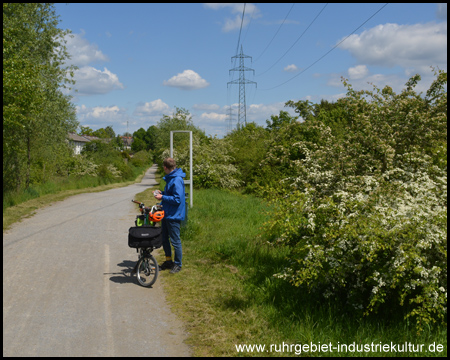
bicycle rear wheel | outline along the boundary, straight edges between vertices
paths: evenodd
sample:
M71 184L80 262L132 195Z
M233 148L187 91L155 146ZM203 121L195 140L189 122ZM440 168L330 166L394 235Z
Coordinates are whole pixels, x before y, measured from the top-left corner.
M136 275L137 273L137 279L140 285L145 286L143 287L148 287L154 284L158 276L159 271L157 262L153 255L147 254L138 261Z

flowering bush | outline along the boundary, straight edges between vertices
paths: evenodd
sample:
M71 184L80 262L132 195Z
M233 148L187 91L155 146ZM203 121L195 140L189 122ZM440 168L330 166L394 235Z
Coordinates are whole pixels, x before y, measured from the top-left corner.
M97 176L98 169L98 165L94 163L94 162L90 160L84 155L78 155L80 156L75 156L70 159L71 162L69 170L71 175L80 176L88 175L89 176Z
M405 308L405 318L413 318L419 331L427 324L437 321L446 321L447 305L447 235L446 94L444 88L446 73L440 71L425 97L415 94L413 89L419 80L417 76L410 79L402 93L397 95L388 87L381 90L355 92L344 80L349 93L337 103L347 112L346 132L336 132L322 120L324 116L308 116L303 124L290 126L304 127L295 142L273 146L262 166L284 166L286 176L274 193L284 192L284 196L272 198L272 220L264 225L271 244L290 247L289 265L277 277L284 278L296 286L303 285L328 297L345 297L348 303L366 315L378 311L383 304L389 303Z
M205 188L217 188L230 189L237 188L241 183L238 178L239 172L237 168L231 164L232 158L229 154L230 148L229 144L216 138L211 138L201 143L199 139L195 137L193 139L193 168L194 186ZM189 163L189 148L184 147L178 150L174 149L173 156L177 164L177 167L182 168L188 175ZM170 152L167 148L162 154L162 159L168 157Z

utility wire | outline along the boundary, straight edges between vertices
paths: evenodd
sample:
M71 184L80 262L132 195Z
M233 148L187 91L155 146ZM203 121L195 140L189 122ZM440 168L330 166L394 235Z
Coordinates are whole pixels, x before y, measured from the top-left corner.
M282 23L269 43L263 51L254 62L256 62L264 53L270 45L278 33L289 15L293 8L295 4L296 3L293 3L290 9Z
M306 68L298 74L294 76L286 81L274 87L267 89L259 89L264 91L268 90L271 90L283 85L297 77L303 73L314 65L321 60L341 44L358 30L376 15L385 7L390 3L387 3L384 5L377 11L358 27L350 34L341 41L326 53Z
M267 72L277 64L293 47L303 36L310 27L316 20L320 15L326 7L328 4L327 2L325 5L316 16L313 20L308 26L305 30L300 36L286 52L269 68L267 70L257 76L260 76L266 73Z
M245 11L246 3L244 3L243 12L241 22L240 30L239 35L238 42L236 50L236 56L238 53L239 47L241 34L243 23Z
M253 10L250 16L250 18L249 22L247 26L247 30L243 39L243 44L245 41L246 37L248 33L249 28L252 21L254 12L255 12L256 6L255 4L253 7Z
M236 51L236 55L234 62L234 68L236 65L236 61L239 49L240 40L241 34L243 23L244 18L245 10L246 3L244 3L243 12L241 22L240 30L238 40ZM232 76L231 78L235 77L234 76L234 72Z

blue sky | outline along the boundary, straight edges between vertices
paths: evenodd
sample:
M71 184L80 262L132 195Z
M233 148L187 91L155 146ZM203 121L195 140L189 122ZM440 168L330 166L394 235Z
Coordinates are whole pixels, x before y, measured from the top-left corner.
M130 132L156 124L163 115L172 115L176 107L183 107L191 113L194 124L210 135L223 137L229 129L228 113L231 105L234 128L238 119L239 85L226 83L239 79L239 71L228 71L238 66L232 59L242 47L244 54L253 57L244 59L244 66L255 71L245 71L246 80L257 82L245 86L247 119L265 127L266 120L284 110L294 114L292 109L283 107L286 101L310 100L315 103L323 99L334 101L346 94L341 82L342 75L349 80L354 89L371 89L369 82L381 87L388 85L399 92L410 76L419 73L423 77L418 90L425 91L434 77L430 65L447 71L447 4L425 4L386 4L330 3L297 4L287 3L246 3L242 31L241 22L244 4L170 4L55 4L56 11L60 18L59 28L71 29L73 37L67 38L67 48L72 56L71 63L79 67L75 74L77 93L71 92L80 124L96 129L112 125L116 134L123 134L128 128Z

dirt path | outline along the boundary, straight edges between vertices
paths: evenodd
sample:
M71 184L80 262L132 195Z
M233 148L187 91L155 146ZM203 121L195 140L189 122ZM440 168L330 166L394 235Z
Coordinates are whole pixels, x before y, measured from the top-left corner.
M191 356L191 350L183 342L186 337L181 322L169 311L159 278L151 289L138 286L135 276L129 274L137 259L137 252L127 245L128 228L134 224L137 206L130 201L136 194L155 184L154 175L156 168L152 167L144 177L141 183L122 188L95 193L77 195L38 211L34 216L12 226L3 238L3 356Z

